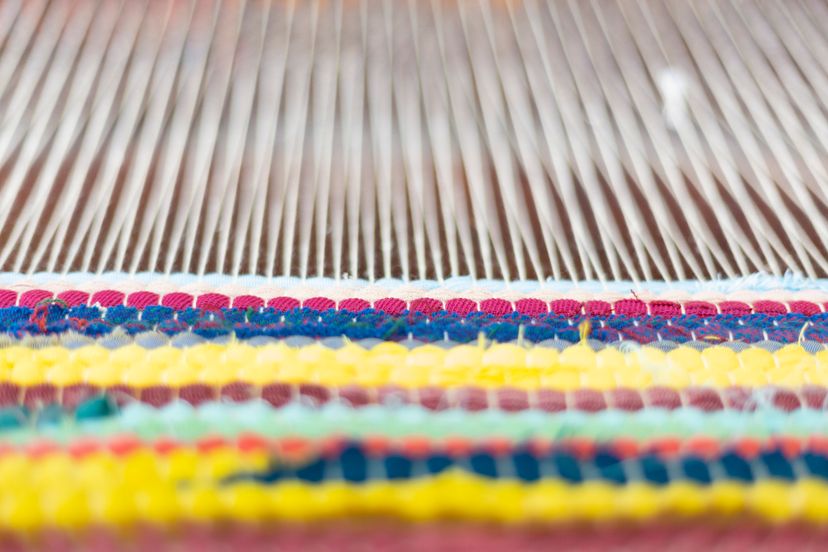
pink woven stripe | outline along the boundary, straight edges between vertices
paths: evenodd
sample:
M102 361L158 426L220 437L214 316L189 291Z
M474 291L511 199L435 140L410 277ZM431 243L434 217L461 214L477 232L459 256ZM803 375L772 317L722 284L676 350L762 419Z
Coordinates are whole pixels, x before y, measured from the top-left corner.
M508 301L501 299L487 299L480 302L480 310L485 313L497 316L502 316L514 312L514 306Z
M290 297L275 297L267 301L267 306L273 308L277 310L288 310L300 307L300 303L297 299Z
M151 305L158 305L160 297L156 293L145 291L133 292L127 296L127 305L130 306L140 308L144 308Z
M626 299L615 302L614 307L614 313L635 317L646 316L648 309L647 304L642 301L634 299Z
M16 292L9 290L0 290L0 308L5 308L15 306L17 301L18 296Z
M398 315L407 309L407 305L403 300L394 298L385 298L379 300L374 303L374 308L390 315Z
M526 315L535 316L548 313L549 311L549 305L545 302L539 299L528 298L519 300L515 304L515 308L518 313Z
M20 295L19 302L20 306L33 308L41 301L52 298L54 296L51 292L44 290L32 290L24 292Z
M263 307L265 303L262 298L250 295L241 295L243 296L238 296L233 299L233 307L235 308L246 309L251 308L258 309Z
M88 293L76 290L70 290L58 294L57 298L65 302L67 305L72 306L84 305L88 304L90 297Z
M785 304L774 301L758 301L753 304L754 311L762 314L775 315L783 314L789 311Z
M650 314L657 316L671 317L682 314L682 305L678 303L669 301L658 300L656 301L650 301L649 306Z
M605 301L587 301L584 305L584 313L590 316L607 316L612 314L612 305ZM553 309L556 302L553 302Z
M362 299L356 298L351 298L340 301L338 308L341 310L344 310L352 312L359 312L366 309L371 308L371 304L367 301Z
M469 299L461 298L453 298L445 302L445 310L452 313L462 316L468 315L469 313L477 311L478 309L477 303Z
M595 316L623 315L634 317L653 316L672 317L684 314L705 317L713 316L719 313L740 316L755 313L770 315L797 313L809 316L828 311L828 303L822 304L801 300L788 303L770 300L758 300L751 303L727 300L716 303L704 301L685 301L622 299L612 303L600 300L580 301L566 298L547 301L535 298L524 298L513 302L502 298L489 298L478 302L469 298L457 297L444 301L423 296L409 301L393 297L380 298L372 303L358 297L350 297L338 301L321 295L302 300L286 296L268 298L252 295L231 296L218 293L204 293L196 296L181 292L173 292L162 295L148 291L137 291L128 295L116 290L101 290L92 294L79 290L65 290L56 296L71 306L90 304L107 307L126 304L140 309L159 304L176 309L195 307L204 309L273 307L279 310L289 310L300 306L317 310L340 309L354 312L372 307L387 314L398 315L407 310L429 314L443 310L461 315L477 312L500 316L516 313L533 316L549 313L570 317L582 315ZM53 292L43 289L28 290L21 293L0 289L0 308L17 305L33 307L43 300L53 298Z
M197 297L196 302L196 307L200 309L211 310L216 310L230 307L230 298L226 295L214 293L206 293L208 294L203 294Z
M747 304L742 302L730 301L725 301L719 304L720 311L724 314L731 314L739 316L749 314L751 311L751 306Z
M194 302L194 297L190 294L179 292L175 292L164 295L161 302L163 306L166 306L177 310L192 307Z
M103 307L109 307L119 305L123 305L125 300L125 294L121 292L113 290L102 290L93 294L90 305L94 305L97 304Z
M409 305L409 310L416 312L420 312L424 314L429 314L443 309L444 305L438 300L431 298L419 298L411 301Z
M688 314L704 317L713 316L717 313L716 305L708 302L694 301L685 304L685 312ZM732 304L734 308L738 308L737 305L743 305L739 303L730 302L720 303L720 308L722 313L726 314L724 307L725 304ZM746 311L739 313L732 313L735 314L748 314L750 311L750 307L746 305Z
M336 308L336 303L334 300L324 297L314 297L307 299L303 302L302 306L308 308L320 311L330 310Z

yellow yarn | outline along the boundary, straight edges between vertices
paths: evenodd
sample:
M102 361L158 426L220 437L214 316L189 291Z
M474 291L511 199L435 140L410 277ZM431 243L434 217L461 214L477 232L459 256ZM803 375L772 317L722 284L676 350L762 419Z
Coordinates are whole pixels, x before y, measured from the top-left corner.
M640 482L619 486L597 480L574 485L556 479L525 483L510 479L489 479L454 470L437 476L397 481L369 481L358 485L336 480L313 485L291 480L265 486L249 481L221 485L220 479L237 470L263 469L265 457L222 447L205 453L179 449L162 456L150 450L139 450L121 457L98 452L78 459L59 453L31 459L12 453L0 458L0 476L4 477L0 493L0 529L25 532L48 526L75 529L94 524L123 525L141 521L162 525L189 520L207 522L216 520L265 521L305 521L357 516L383 516L419 521L454 519L499 523L556 523L576 521L645 520L667 517L691 518L717 515L726 519L736 515L751 515L770 523L784 523L797 520L818 523L828 521L828 484L822 480L805 479L792 483L769 480L754 483L716 482L707 486L678 481L661 487Z
M279 344L254 347L238 341L225 345L209 343L183 349L167 346L149 350L133 344L109 351L94 344L71 351L56 347L37 349L14 347L0 349L0 379L26 387L49 382L61 387L83 382L104 387L124 384L139 388L162 384L178 387L198 383L220 386L239 381L261 386L276 382L299 384L313 383L334 387L356 383L367 386L393 385L412 388L434 385L446 387L475 386L490 388L506 386L530 390L547 389L572 390L584 387L607 390L617 387L643 388L654 384L678 388L697 384L717 387L774 385L796 387L809 384L828 384L828 350L813 355L796 343L772 352L752 346L738 353L719 344L700 351L683 346L666 353L651 346L632 346L624 351L610 347L597 352L584 343L574 344L561 351L540 347L522 347L512 344L495 344L489 347L462 345L446 350L431 344L410 350L396 343L385 343L369 350L352 343L336 351L317 344L295 349Z

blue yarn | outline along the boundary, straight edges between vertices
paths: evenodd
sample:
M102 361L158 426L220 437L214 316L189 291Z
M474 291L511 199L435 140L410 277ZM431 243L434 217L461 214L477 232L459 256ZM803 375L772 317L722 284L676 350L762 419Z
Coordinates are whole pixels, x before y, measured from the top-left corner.
M175 316L175 311L171 307L152 305L145 308L142 313L141 318L142 321L149 324L157 324L167 320L172 320Z

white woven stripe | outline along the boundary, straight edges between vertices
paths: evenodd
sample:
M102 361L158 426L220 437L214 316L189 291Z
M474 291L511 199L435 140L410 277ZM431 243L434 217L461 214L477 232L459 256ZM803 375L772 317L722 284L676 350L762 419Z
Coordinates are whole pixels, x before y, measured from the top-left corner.
M828 280L815 281L755 275L749 278L714 282L692 282L650 283L637 286L630 282L566 282L562 281L511 283L500 281L472 280L468 278L452 278L442 281L406 281L392 279L370 282L363 280L338 281L326 278L314 278L303 280L296 278L231 277L219 275L208 276L148 274L44 274L28 275L0 273L0 288L13 290L19 293L35 289L45 289L56 294L68 290L79 290L91 293L102 290L114 290L123 292L150 291L160 294L183 292L191 294L219 293L230 296L253 295L267 299L282 296L304 299L321 296L339 300L357 297L370 301L388 297L410 300L427 297L444 301L453 298L467 298L477 301L494 298L516 301L523 298L538 298L547 301L562 299L615 301L636 298L647 301L658 299L681 302L694 300L715 302L772 300L787 303L794 301L811 301L819 304L828 303Z

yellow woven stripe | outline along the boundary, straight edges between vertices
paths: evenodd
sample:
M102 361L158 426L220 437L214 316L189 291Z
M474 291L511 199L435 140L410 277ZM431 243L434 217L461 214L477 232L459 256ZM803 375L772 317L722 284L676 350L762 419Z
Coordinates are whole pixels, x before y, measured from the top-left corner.
M145 451L118 458L99 453L79 460L56 453L36 460L23 456L8 456L0 460L0 530L29 531L47 526L73 529L95 524L126 525L138 522L165 524L181 521L239 520L244 521L302 521L357 516L384 516L411 520L454 519L508 523L562 523L575 521L646 520L664 516L680 518L707 516L722 518L749 515L772 523L799 520L822 524L828 522L828 484L819 480L800 480L791 484L770 480L749 484L718 482L706 487L682 482L661 486L638 483L617 486L602 482L571 484L552 479L529 484L511 480L491 480L460 472L450 472L430 478L392 482L376 481L358 485L339 481L312 485L294 481L265 486L250 481L221 486L215 480L239 467L238 454L225 454L223 462L208 454L193 459L174 454L167 459ZM195 465L203 462L213 467L209 469Z
M314 383L335 387L350 384L369 386L395 385L416 388L430 385L448 387L472 385L491 388L506 386L534 390L542 388L572 390L585 387L602 390L618 387L639 388L662 385L678 388L694 385L725 387L733 385L751 386L776 385L794 387L809 384L828 385L828 349L813 355L795 343L772 352L754 346L738 353L722 345L712 346L701 351L685 346L666 352L650 346L637 346L623 352L610 346L598 352L578 343L560 352L550 348L498 344L487 348L467 344L447 350L431 345L409 350L396 343L383 343L368 351L354 344L335 350L317 344L295 349L282 344L255 347L238 342L226 345L204 344L187 348L163 347L148 350L134 344L113 350L94 345L71 350L60 347L33 349L19 346L0 349L0 379L26 386L49 382L61 386L84 382L100 386L124 384L140 387L162 384L176 387L196 383L218 385L240 381L262 386L273 382Z

